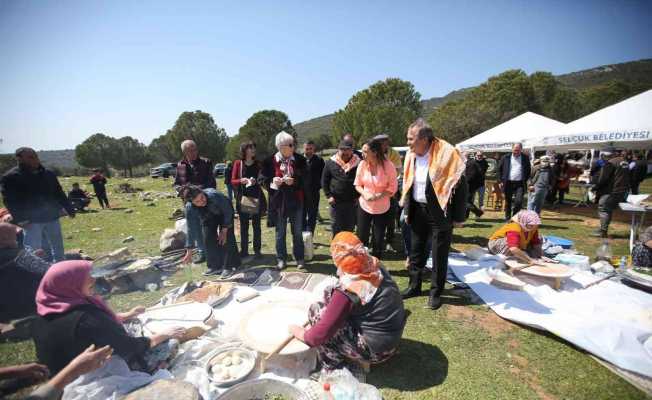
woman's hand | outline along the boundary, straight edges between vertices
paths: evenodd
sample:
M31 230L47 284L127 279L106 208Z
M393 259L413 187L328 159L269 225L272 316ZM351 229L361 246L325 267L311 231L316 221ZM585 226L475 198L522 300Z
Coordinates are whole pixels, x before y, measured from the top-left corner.
M273 183L276 187L280 187L283 183L283 179L279 177L274 177L272 181Z
M40 381L45 380L49 375L49 369L44 365L35 363L28 364L11 367L11 371L7 373L7 378L23 378L35 380Z
M187 248L184 256L181 260L181 263L184 264L189 264L192 260L192 250Z
M186 334L186 329L181 327L173 327L165 330L158 334L154 335L150 338L150 347L152 348L170 339L180 339Z
M98 349L95 349L95 345L90 345L85 351L80 354L69 363L66 369L71 369L67 372L78 376L93 371L101 366L110 359L113 353L113 349L108 345Z
M123 321L126 321L132 319L145 312L146 308L142 306L136 306L129 311L123 315Z
M243 185L247 186L249 183L249 179L244 177L240 179L240 184Z
M228 228L221 228L219 232L217 240L219 245L222 246L226 243L227 239Z
M294 178L292 177L285 177L283 180L283 181L286 185L291 186L294 184Z
M289 325L288 330L295 338L303 342L304 340L305 329L303 327L296 325Z
M363 198L367 201L375 201L376 199L376 198L375 194L371 193L365 191L363 194Z

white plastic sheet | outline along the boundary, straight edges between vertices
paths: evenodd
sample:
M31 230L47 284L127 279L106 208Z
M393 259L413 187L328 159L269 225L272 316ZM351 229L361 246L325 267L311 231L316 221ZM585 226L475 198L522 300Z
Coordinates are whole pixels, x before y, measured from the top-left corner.
M490 267L485 259L481 265L475 261L460 257L450 256L449 266L457 277L465 283L489 305L497 314L506 319L548 331L619 367L652 378L652 295L612 281L605 281L585 289L581 283L590 277L591 273L587 271L578 272L574 277L566 281L559 292L546 285L537 286L530 284L526 285L524 291L512 291L499 288L490 284L490 278L487 272Z

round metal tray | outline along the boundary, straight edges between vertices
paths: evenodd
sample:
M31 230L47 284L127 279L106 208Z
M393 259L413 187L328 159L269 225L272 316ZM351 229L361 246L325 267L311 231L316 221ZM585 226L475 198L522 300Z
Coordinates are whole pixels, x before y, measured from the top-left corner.
M247 399L264 400L266 395L280 395L289 400L308 400L307 394L290 384L281 381L270 379L258 379L240 383L234 386L222 394L219 398L221 400L240 400Z
M209 379L217 385L223 387L230 386L235 384L241 382L249 376L256 366L256 354L250 350L235 346L230 346L222 349L207 361L206 365L206 369ZM226 380L220 380L214 377L211 369L213 365L212 361L219 356L227 352L231 352L233 351L239 351L243 356L243 364L247 363L245 369L238 377Z

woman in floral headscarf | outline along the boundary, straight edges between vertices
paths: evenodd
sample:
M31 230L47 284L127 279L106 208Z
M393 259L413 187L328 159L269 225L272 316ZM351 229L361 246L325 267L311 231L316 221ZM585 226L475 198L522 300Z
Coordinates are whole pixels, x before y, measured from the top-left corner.
M538 228L541 224L540 216L534 211L530 210L521 210L514 216L510 222L499 229L490 237L488 247L491 253L515 257L527 263L532 263L534 258L540 258L544 255L541 246L542 242L538 233Z
M318 358L323 368L327 370L341 368L347 359L370 363L378 363L386 360L394 354L402 334L405 323L405 313L401 296L397 286L388 273L380 264L378 259L368 254L367 250L355 234L345 231L337 234L331 244L331 255L337 268L338 284L325 290L324 301L313 304L309 312L310 327L305 329L295 325L290 326L290 332L298 339L313 347L318 347Z

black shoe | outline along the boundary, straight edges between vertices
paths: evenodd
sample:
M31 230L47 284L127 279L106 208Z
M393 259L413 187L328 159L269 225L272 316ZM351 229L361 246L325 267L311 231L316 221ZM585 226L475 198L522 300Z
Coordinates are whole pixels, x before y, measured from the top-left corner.
M209 269L202 274L204 276L209 276L220 275L222 272L222 270L213 269Z
M412 286L412 287L409 286L408 288L401 292L402 299L406 299L414 297L421 296L422 295L421 290L420 288Z
M434 310L436 310L440 308L442 304L442 301L440 296L436 296L432 290L429 295L428 301L427 304L427 308Z
M203 253L199 253L194 256L192 261L194 264L198 264L206 262L206 258L204 254Z

